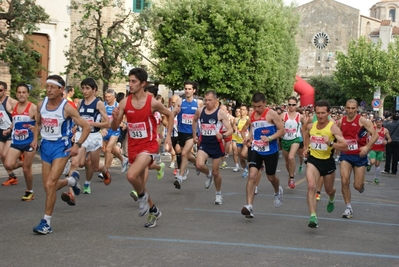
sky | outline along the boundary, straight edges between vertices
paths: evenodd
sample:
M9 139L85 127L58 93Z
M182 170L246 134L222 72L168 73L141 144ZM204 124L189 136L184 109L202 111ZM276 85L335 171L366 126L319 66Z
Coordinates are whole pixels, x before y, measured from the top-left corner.
M358 9L360 10L360 14L363 15L369 16L369 9L375 4L381 1L382 0L336 0L336 1L347 5ZM289 4L292 2L294 2L298 4L299 5L301 5L313 1L311 0L284 0L285 3Z

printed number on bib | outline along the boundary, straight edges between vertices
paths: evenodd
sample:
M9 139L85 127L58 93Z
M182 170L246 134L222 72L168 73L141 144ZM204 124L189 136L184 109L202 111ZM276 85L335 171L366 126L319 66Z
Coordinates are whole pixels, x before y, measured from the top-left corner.
M253 147L252 145L253 150L260 152L268 152L270 150L269 143L270 142L265 142L261 140L254 140L253 143Z
M141 123L129 123L127 124L129 132L129 136L134 139L141 139L146 138L148 137L147 132L146 126L144 122L139 122Z
M216 125L214 124L201 124L201 132L203 136L215 136L216 134Z
M20 141L26 140L29 136L29 133L27 129L23 129L19 130L14 130L14 136L13 136L15 140Z
M57 119L47 118L42 118L42 124L43 128L46 133L55 134L59 134L60 132L60 128L58 124L58 120Z
M182 114L182 123L184 124L188 124L192 125L194 117L194 114Z
M358 144L356 139L348 139L350 140L346 140L346 141L348 145L348 150L357 150L358 148Z
M312 136L310 140L310 145L312 149L317 150L321 150L326 151L328 148L327 143L326 145L325 138L322 136Z

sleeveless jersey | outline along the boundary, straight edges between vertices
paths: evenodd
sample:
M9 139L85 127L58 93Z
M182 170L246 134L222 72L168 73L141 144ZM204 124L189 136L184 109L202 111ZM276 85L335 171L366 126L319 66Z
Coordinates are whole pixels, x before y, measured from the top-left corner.
M80 116L90 123L91 122L101 122L101 115L97 108L97 102L100 100L96 98L88 105L85 104L85 100L83 99L79 108L79 112ZM95 127L91 126L91 133L97 132L101 129L99 127ZM79 127L79 131L82 131L81 127Z
M360 150L360 147L365 145L366 141L364 141L358 137L359 131L363 128L359 125L359 121L361 116L357 114L354 120L350 122L347 121L347 117L345 116L342 118L341 129L343 136L345 139L348 145L348 150L344 152L343 151L340 153L351 155L359 154ZM367 136L367 131L366 134Z
M284 118L285 135L281 138L284 140L293 140L297 138L297 137L301 137L301 133L300 129L301 125L300 118L300 114L298 113L296 113L296 115L294 119L290 119L288 113L285 113Z
M197 99L193 99L193 101L189 102L185 99L182 100L181 108L180 112L179 112L177 120L178 120L178 131L182 133L191 134L192 134L192 125L195 114L198 107L198 104Z
M385 135L384 131L385 129L384 127L380 127L382 128L378 131L377 131L378 137L378 138L371 148L371 150L378 151L384 151L385 149L384 140L385 142ZM377 130L379 130L375 127L374 127Z
M178 123L177 116L178 115L174 116L173 129L171 135L171 137L178 137ZM173 114L173 107L169 107L169 109Z
M142 149L154 153L158 153L157 131L157 127L156 120L152 112L151 106L152 96L148 95L145 105L141 109L137 109L133 107L132 102L132 96L130 95L127 99L125 108L124 112L126 116L127 120L128 136L129 136L128 143L129 150L136 151Z
M248 119L248 117L247 117L244 119L239 118L236 124L237 128L237 133L235 135L235 139L234 139L238 144L242 144L244 140L244 138L241 133L242 128L244 127Z
M12 117L10 113L6 110L6 105L8 98L8 96L6 96L4 100L0 105L0 129L4 130L8 129L11 125L11 121Z
M310 142L309 147L310 155L318 159L328 159L332 157L333 155L333 149L330 145L329 147L330 142L334 141L335 137L334 136L331 132L331 128L334 123L335 122L329 121L329 123L322 129L317 129L317 127L318 121L314 122L309 132L310 136Z
M107 102L104 102L105 107L109 121L110 122L112 121L113 117L112 118L112 113L114 109L114 108L118 106L118 104L115 100L114 104L110 105L109 106Z
M12 143L18 145L24 145L32 143L34 135L32 131L31 131L29 127L31 126L35 126L35 120L31 119L29 115L29 110L31 106L32 102L28 102L27 106L23 112L19 114L17 110L18 106L18 102L15 107L12 114L13 124L12 139Z
M44 98L40 111L42 128L41 126L41 133L42 139L48 140L50 141L54 141L58 140L62 138L69 138L72 133L71 128L72 130L72 118L64 118L64 106L69 102L65 99L63 99L58 107L54 110L48 110L47 108L48 98L46 97Z
M278 152L278 144L276 139L271 141L262 141L261 136L270 136L277 132L277 128L274 124L270 123L266 120L266 116L270 109L266 108L262 114L258 119L255 119L255 111L251 116L251 129L253 137L252 150L255 151L261 155L270 155Z
M200 118L200 134L199 139L201 146L203 145L210 146L214 145L217 146L222 147L222 140L220 140L216 138L216 134L219 133L222 127L222 122L218 120L218 114L219 108L215 109L217 110L211 114L206 114L205 112L205 108L201 111Z

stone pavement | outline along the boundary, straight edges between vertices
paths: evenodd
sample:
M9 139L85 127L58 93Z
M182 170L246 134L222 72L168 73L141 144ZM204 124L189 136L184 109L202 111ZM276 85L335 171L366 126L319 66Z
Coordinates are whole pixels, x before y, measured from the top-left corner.
M61 201L59 191L52 221L53 233L45 236L33 234L32 229L43 218L45 196L40 175L40 159L36 157L34 165L34 180L35 200L31 202L20 201L25 189L23 178L17 170L21 182L16 186L0 187L1 234L0 251L0 266L212 266L399 266L399 176L381 175L379 185L373 184L373 169L366 176L365 192L361 194L351 188L354 217L350 219L340 218L345 206L342 199L339 175L338 171L335 185L337 189L336 207L334 213L326 213L327 195L322 191L322 198L318 205L319 228L310 230L307 226L309 216L306 201L306 180L304 174L296 174L296 189L288 189L284 160L280 160L277 173L284 188L284 204L279 208L273 208L273 194L270 184L263 174L254 205L254 219L247 219L239 213L245 202L245 179L241 178L242 172L234 173L231 167L220 171L223 178L223 205L214 205L214 186L207 190L204 186L205 175L196 176L194 167L190 164L188 177L180 190L173 188L173 169L167 168L163 180L158 180L154 171L150 172L147 188L155 203L163 214L154 229L143 228L147 217L139 217L137 205L129 195L131 188L119 166L112 167L113 182L107 187L95 176L92 182L92 194L77 196L77 205L72 207ZM0 165L0 183L6 179L4 169ZM168 157L162 157L168 167ZM232 159L228 157L228 164L232 167ZM84 180L84 170L81 170L81 179Z

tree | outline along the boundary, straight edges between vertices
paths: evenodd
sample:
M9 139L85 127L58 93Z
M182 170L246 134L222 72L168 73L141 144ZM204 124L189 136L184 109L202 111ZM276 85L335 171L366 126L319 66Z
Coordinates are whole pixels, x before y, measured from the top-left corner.
M316 92L315 100L317 101L322 99L327 100L329 101L332 106L339 106L343 105L346 101L346 96L344 92L340 90L339 86L332 76L323 76L319 75L321 76L314 76L310 78L309 83L315 90Z
M158 6L154 4L151 10L153 36L154 40L153 55L159 63L158 74L161 82L174 89L181 88L184 80L196 80L200 86L200 93L213 88L220 96L248 103L253 92L264 92L267 96L269 102L281 102L292 93L299 53L294 40L299 19L293 7L284 6L283 0L249 0L245 1L227 0L163 0Z
M349 44L347 54L337 52L337 58L338 62L334 74L335 79L340 86L341 90L350 98L355 98L365 100L370 103L373 97L373 92L379 87L381 91L381 102L387 96L399 95L399 83L397 76L399 65L399 41L397 40L389 44L387 52L381 49L381 42L375 44L369 41L364 36L356 40L352 40Z
M125 10L123 1L105 0L98 0L94 1L85 1L83 4L78 1L71 1L71 5L73 12L78 12L83 16L79 22L74 23L72 27L77 27L77 36L71 43L71 48L64 53L70 62L66 67L67 73L72 75L72 78L80 80L85 77L91 77L103 83L103 94L108 87L109 83L119 81L126 78L126 70L127 66L136 64L140 57L139 46L141 45L146 29L146 24L142 16ZM115 12L115 15L107 16L107 12Z
M41 55L32 48L35 45L29 39L21 40L18 35L30 35L35 31L39 29L37 25L48 21L49 16L41 6L37 5L35 0L7 0L9 1L0 0L0 22L3 22L4 27L1 28L0 35L0 59L9 65L11 77L11 87L13 87L17 84L22 82L29 83L35 87L37 80L37 73L41 66L39 60ZM32 99L34 99L35 94L31 94Z

